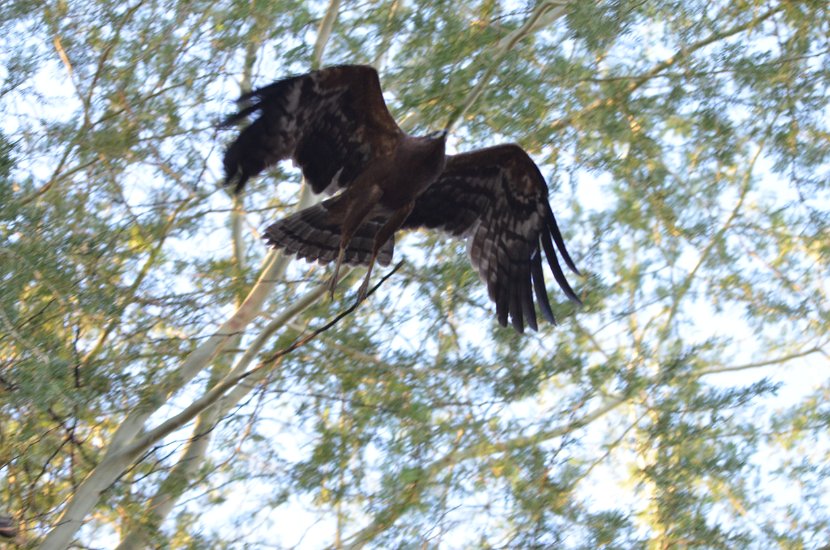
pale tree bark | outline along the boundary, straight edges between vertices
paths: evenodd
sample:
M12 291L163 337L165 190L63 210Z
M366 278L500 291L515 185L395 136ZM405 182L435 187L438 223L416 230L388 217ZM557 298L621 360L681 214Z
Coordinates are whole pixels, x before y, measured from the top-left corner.
M276 284L276 274L280 265L275 254L269 253L265 261L265 266L260 278L237 311L209 338L186 358L176 376L158 389L145 397L124 419L114 435L103 459L88 475L69 499L65 509L54 527L45 538L41 548L59 550L67 547L87 516L98 501L100 494L119 478L136 457L125 451L142 433L146 420L165 403L172 395L211 363L236 335L259 314L265 299Z
M192 436L179 459L147 506L148 517L124 536L118 549L146 547L149 531L158 527L172 510L180 496L186 491L205 456L213 429L218 421L229 413L278 364L262 365L253 371L247 369L274 333L283 328L300 313L325 295L327 288L321 285L297 301L269 324L248 347L229 373L186 409L135 441L124 451L137 459L155 442L184 425L198 415ZM350 274L345 272L344 280Z
M221 410L226 412L254 386L240 384L243 380L261 378L279 364L274 358L265 362L250 370L246 370L239 364L224 378L180 412L148 431L139 433L134 439L126 443L116 452L112 452L84 479L69 502L63 516L64 520L49 533L41 548L63 549L71 542L71 538L83 523L85 515L81 515L85 509L91 510L97 502L97 497L119 478L127 468L144 455L149 448L185 425L219 401ZM326 295L327 286L320 285L294 302L270 326L274 328L267 333L269 337L279 328L288 325L292 319ZM240 363L249 364L256 353L246 353ZM319 329L304 339L303 343L320 333ZM299 347L299 343L283 351L281 355ZM345 314L340 314L334 321L341 319ZM356 305L345 312L350 313ZM264 343L267 338L257 340Z
M237 381L233 375L248 365L241 360L226 378L180 413L149 432L142 432L147 419L168 401L170 397L211 364L259 313L265 300L286 268L288 260L271 252L266 256L261 276L239 308L216 332L186 358L180 369L155 392L143 399L124 420L116 431L103 460L84 480L70 499L56 525L44 541L42 548L58 550L67 546L97 502L101 493L121 476L125 470L153 444L203 411L204 415L196 424L191 444L186 447L179 461L150 503L153 516L151 523L157 526L170 511L179 495L171 494L171 488L177 487L178 494L204 458L209 441L205 435L225 410L244 397L254 385L249 382L232 390L232 395L223 396ZM452 126L469 109L485 88L500 63L513 47L526 37L560 18L569 2L541 2L522 26L499 43L499 49L485 74L461 106L454 113L447 126ZM320 25L313 66L319 66L339 8L339 0L331 0L328 10ZM131 548L141 544L146 533L140 528L127 534L122 541L123 548ZM300 207L308 206L313 200L304 186ZM223 406L210 407L224 396ZM268 371L260 370L258 376Z
M378 72L381 72L383 66L390 48L393 36L388 27L384 31L381 37L381 42L376 55L373 65ZM387 23L390 23L395 17L396 13L404 7L404 0L395 0L390 7L387 17Z
M269 371L263 369L239 385L217 403L208 408L197 417L192 436L177 462L148 503L147 516L124 535L117 549L124 550L148 546L148 533L158 529L173 509L177 501L190 485L206 455L216 423L244 398ZM230 373L230 377L244 373L270 337L277 331L285 326L286 320L281 317L269 324L249 346ZM332 0L320 25L311 67L319 67L329 38L338 14L339 0ZM234 251L238 262L245 260L242 252L243 244L241 230L243 219L240 202L235 196L232 222ZM252 74L260 41L256 39L248 46L242 80L240 86L243 92L252 88ZM309 207L316 199L304 184L298 210ZM284 262L277 274L281 277L288 262Z
M101 495L152 444L190 420L221 397L230 384L220 384L207 393L178 415L147 433L142 432L148 418L166 403L170 397L211 364L221 352L240 336L245 327L259 315L265 300L280 279L291 259L269 251L264 259L261 275L235 313L185 359L180 369L156 391L146 397L127 415L114 434L103 460L88 475L70 498L60 518L44 540L41 548L60 550L68 546ZM172 495L165 495L178 477L186 478L192 475L203 457L209 442L206 437L199 437L222 416L235 397L237 403L251 388L252 384L245 384L245 391L225 400L225 407L216 407L197 422L194 431L196 435L191 441L193 448L186 448L177 466L152 501L156 506L159 522L168 514L175 502ZM336 18L339 0L332 0L321 25L315 50L315 62L318 66ZM325 294L322 289L316 289L289 308L290 314L281 316L282 326ZM124 539L125 548L142 542L143 534L138 530L133 538L132 531ZM305 185L301 197L299 208L310 206L315 200ZM239 371L238 365L231 374Z
M818 364L826 367L830 367L830 355L825 350L827 343L821 343L821 344L805 349L781 356L759 361L742 364L702 369L697 375L701 376L715 374L720 374L780 365L815 354L820 354L824 356L825 361Z
M199 466L208 448L212 429L218 419L216 407L211 407L201 414L197 419L190 439L181 456L146 507L147 515L142 519L140 524L134 526L124 534L119 548L134 548L147 544L147 530L157 528L167 515ZM241 198L234 194L232 198L233 207L230 214L231 228L231 240L236 276L241 276L245 269L244 238L243 232L245 215ZM257 59L257 52L261 44L261 35L266 26L265 21L256 21L246 49L239 89L244 92L251 88L253 70ZM215 362L208 386L212 388L227 372L227 368ZM228 348L239 348L242 342L242 335L237 333L227 345ZM277 266L275 276L280 277L285 266ZM240 303L244 303L244 294L239 299Z

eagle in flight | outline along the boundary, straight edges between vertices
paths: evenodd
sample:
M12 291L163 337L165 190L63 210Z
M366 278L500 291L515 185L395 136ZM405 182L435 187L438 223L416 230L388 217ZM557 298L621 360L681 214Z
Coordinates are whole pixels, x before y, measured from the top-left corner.
M547 184L535 163L519 145L505 144L456 155L445 155L446 129L420 138L403 133L387 109L376 70L370 66L348 65L325 68L279 81L245 94L238 101L241 110L224 120L225 127L255 116L228 147L224 155L225 183L239 194L249 179L283 159L292 158L315 193L335 194L330 198L279 221L265 229L264 236L269 245L293 255L323 264L336 261L330 288L333 293L341 263L369 266L357 298L365 298L374 262L387 266L392 260L395 232L401 229L436 228L455 236L466 236L472 265L477 269L495 306L499 323L506 327L509 318L518 333L526 326L538 330L533 294L543 318L556 323L547 296L542 261L543 250L555 280L570 300L581 303L564 274L557 257L556 248L572 272L579 273L567 250L548 201Z

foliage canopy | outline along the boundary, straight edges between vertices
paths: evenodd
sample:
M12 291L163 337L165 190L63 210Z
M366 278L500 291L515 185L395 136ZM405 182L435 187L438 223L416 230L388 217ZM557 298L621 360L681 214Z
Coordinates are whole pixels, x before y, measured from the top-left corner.
M817 547L830 531L829 441L830 245L830 13L822 1L726 1L466 2L381 0L363 3L283 0L15 1L0 6L0 509L21 521L20 546L64 547L74 540L87 546L239 547L243 545L369 547ZM215 126L240 91L320 64L369 63L378 67L392 112L408 132L428 131L461 114L453 143L459 150L517 140L550 175L551 201L584 277L576 286L586 305L577 311L560 295L553 308L561 324L524 337L496 325L490 304L459 243L431 234L410 235L399 250L408 262L352 315L277 362L266 359L347 307L354 294L344 285L336 300L321 299L325 270L268 254L257 237L260 228L311 200L288 165L254 182L240 203L219 188L221 151L229 136Z

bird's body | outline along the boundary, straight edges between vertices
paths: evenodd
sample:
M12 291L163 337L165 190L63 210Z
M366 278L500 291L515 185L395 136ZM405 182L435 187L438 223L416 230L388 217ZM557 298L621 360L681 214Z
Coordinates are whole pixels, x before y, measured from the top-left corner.
M332 295L338 279L338 271L355 232L368 221L380 225L373 238L371 256L366 274L358 293L358 301L366 296L373 267L381 248L393 238L394 234L403 224L413 209L417 200L439 177L445 164L445 134L436 139L403 135L391 155L391 162L378 162L370 165L341 193L328 203L328 223L340 227L340 240L338 254L330 284L330 291ZM266 235L273 234L274 229L268 229ZM272 240L276 246L281 240Z
M333 292L341 262L368 265L369 269L359 292L360 300L365 296L374 262L387 266L393 255L395 232L402 228L435 227L456 236L468 236L472 263L486 283L502 326L510 319L520 333L525 324L537 329L533 289L543 316L553 323L553 316L544 285L541 258L543 249L556 279L571 300L579 301L558 265L553 241L570 268L577 271L569 256L547 200L547 187L535 164L518 145L503 145L458 155L445 155L446 131L424 137L409 136L399 128L385 106L376 70L365 66L336 66L279 81L241 97L242 109L225 122L234 123L255 113L260 115L242 131L225 153L226 183L239 192L250 178L282 159L293 158L313 191L339 194L267 227L264 236L270 245L309 260L324 263L336 261L331 286Z

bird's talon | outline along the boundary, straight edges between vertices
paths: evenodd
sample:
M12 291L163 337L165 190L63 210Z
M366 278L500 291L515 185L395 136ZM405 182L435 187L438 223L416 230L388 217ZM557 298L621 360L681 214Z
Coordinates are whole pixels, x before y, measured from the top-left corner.
M368 279L365 279L358 290L357 299L357 304L359 304L367 298L368 294Z
M345 250L343 246L341 246L335 264L333 273L329 283L329 295L331 300L335 299L334 298L334 294L336 286L337 286L339 270L344 258L345 254Z
M327 292L329 296L330 300L334 301L334 295L337 282L337 278L334 276L332 276L329 281L328 286L328 290Z

